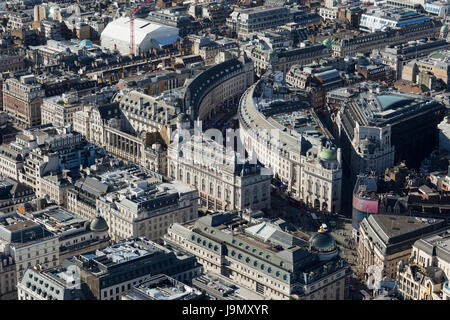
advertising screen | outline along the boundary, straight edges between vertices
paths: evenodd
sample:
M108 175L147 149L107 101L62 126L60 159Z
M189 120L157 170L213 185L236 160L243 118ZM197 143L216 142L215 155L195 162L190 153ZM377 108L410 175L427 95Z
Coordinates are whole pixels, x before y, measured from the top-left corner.
M378 211L378 200L373 200L361 199L355 196L353 198L353 209L355 209L363 213L377 213Z

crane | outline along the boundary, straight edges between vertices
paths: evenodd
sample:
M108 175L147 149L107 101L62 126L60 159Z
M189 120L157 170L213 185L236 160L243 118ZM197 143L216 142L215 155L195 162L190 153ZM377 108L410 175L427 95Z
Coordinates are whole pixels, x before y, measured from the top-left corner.
M135 13L141 9L146 5L155 0L145 0L144 2L139 5L127 14L130 18L130 54L134 56L135 54L135 50L134 31L134 17Z

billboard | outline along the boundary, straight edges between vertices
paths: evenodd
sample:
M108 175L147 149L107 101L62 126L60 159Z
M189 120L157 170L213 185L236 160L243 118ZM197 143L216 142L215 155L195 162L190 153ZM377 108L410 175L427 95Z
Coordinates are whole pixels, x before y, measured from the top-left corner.
M354 195L353 198L353 209L357 210L363 213L378 213L378 200L371 200L358 198L358 197Z

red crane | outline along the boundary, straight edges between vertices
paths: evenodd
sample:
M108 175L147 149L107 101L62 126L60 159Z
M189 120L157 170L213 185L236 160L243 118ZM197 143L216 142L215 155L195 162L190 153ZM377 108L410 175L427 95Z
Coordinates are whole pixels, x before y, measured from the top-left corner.
M144 2L139 5L127 14L127 16L130 16L130 54L134 56L135 54L135 50L134 31L134 17L135 13L144 7L144 6L153 1L154 0L145 0Z

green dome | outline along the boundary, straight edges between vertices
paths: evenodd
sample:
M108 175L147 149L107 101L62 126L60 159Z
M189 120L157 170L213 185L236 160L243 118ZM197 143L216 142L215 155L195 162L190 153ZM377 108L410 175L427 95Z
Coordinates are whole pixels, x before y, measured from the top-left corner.
M311 245L312 249L314 249L320 251L331 251L335 249L335 241L333 237L328 233L323 231L324 230L320 230L320 231L312 236L309 241Z
M324 149L319 153L318 157L322 160L336 160L337 158L337 154L335 150L329 149Z
M108 230L108 227L107 223L104 218L100 216L96 216L92 221L90 225L90 229L93 231L104 231Z
M327 38L328 39L323 40L322 45L323 43L323 45L328 47L332 45L332 41L331 40Z
M447 25L443 25L441 28L441 32L448 32L449 29L448 29Z

